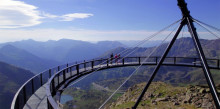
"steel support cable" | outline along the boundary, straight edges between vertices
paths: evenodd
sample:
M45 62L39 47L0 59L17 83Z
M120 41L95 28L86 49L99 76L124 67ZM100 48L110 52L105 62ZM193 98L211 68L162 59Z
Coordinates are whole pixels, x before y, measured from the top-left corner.
M193 18L193 21L198 22L211 28L219 32L220 32L220 29L216 27L210 25L198 20Z
M125 51L127 51L127 52L123 53L126 54L128 52L128 48L129 49L134 49L134 48L138 49L136 48L143 44L147 42L145 41L148 41L162 32L166 30L172 26L176 24L182 20L181 18L180 20L178 20L173 23L162 29L156 33L155 33L152 35L148 37L137 43L134 47L130 48L129 47L124 50ZM119 52L118 54L120 54Z
M204 23L201 23L200 21L193 19L194 22L196 22L200 26L211 34L214 35L216 38L220 38L220 37L217 36L217 35L210 31L212 31L207 28L205 26L202 26L205 25ZM211 54L208 52L209 51L204 48L205 51L208 53L209 56L211 56ZM212 26L209 27L213 27L213 30L214 28L217 29L218 29ZM201 39L201 37L198 35L199 39ZM208 24L206 24L208 26ZM212 42L212 43L214 43ZM203 25L202 24L203 24Z
M220 38L220 37L207 28L199 23L200 22L196 22L196 23L207 31L213 35L217 38Z
M123 58L119 60L119 61L123 59L128 56L134 52L138 49L140 49L138 47L143 44L145 43L159 34L167 29L181 21L183 19L179 19L181 20L178 20L173 23L162 29L156 33L155 33L152 35L148 37L137 43L134 47L130 48L127 48L123 51L121 51L125 53L118 52L120 53L116 53L118 54L121 54L123 57ZM124 56L122 55L126 54L128 55ZM130 51L129 50L129 49L134 49ZM131 52L129 54L126 53ZM115 60L114 58L113 60Z
M206 51L203 53L206 55L205 52L206 52L208 53L206 54L211 57L211 55L209 51L207 50L209 49L204 46L202 46L203 51ZM201 38L199 34L197 34L197 35L200 41ZM212 44L214 42L211 42L211 46ZM208 57L208 58L209 58L210 57ZM206 56L206 57L207 57L207 56Z
M98 109L100 109L110 100L121 87L135 74L138 72L139 68L143 65L146 60L148 60L151 55L163 44L174 31L176 28L172 31L171 32L171 33L167 35L163 41L155 48L154 49L150 54L150 55L145 58L144 61L141 62L141 66L140 64L129 76L118 88L114 91L111 95ZM147 51L146 49L145 53Z
M174 25L175 24L182 20L182 19L179 20L173 23L165 28L154 34L151 36L155 36L167 29ZM120 61L127 57L138 49L139 48L135 49L126 55L121 59L118 61ZM168 35L169 36L177 27ZM146 49L145 53L147 51ZM150 37L150 39L151 39L151 38Z
M171 24L162 29L156 33L148 37L141 41L137 44L136 45L135 47L132 47L137 49L132 50L129 54L128 54L122 58L118 60L120 61L128 56L136 50L139 48L135 48L137 47L149 40L156 36L167 29L181 21L183 20L181 19L179 20L178 20ZM82 80L92 74L90 73L74 82L67 87L66 88L70 87L75 84ZM126 48L126 49L119 53L119 54L125 52L126 54L128 50L129 51L128 49L130 48ZM103 61L105 62L100 63L100 65L106 62L108 61ZM93 72L99 71L97 70L102 69L100 68L96 70ZM115 59L114 57L113 62Z
M178 26L177 26L165 37L166 38L162 41L163 42L158 45L162 45L165 40L167 40L168 37L176 30ZM147 52L147 51L148 50L144 51Z

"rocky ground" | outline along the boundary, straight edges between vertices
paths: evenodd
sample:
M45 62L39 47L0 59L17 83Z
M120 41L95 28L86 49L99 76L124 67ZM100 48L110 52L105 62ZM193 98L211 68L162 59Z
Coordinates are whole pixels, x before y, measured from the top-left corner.
M199 85L195 86L189 85L191 86L185 87L175 87L162 82L153 82L144 96L140 104L139 103L138 109L189 109L198 109L196 108L203 109L215 109L215 106L211 96L209 88L206 86ZM129 109L133 106L142 90L146 83L142 83L133 86L128 89L127 92L117 99L117 101L110 104L105 107L105 109ZM220 85L217 86L218 92L220 92Z

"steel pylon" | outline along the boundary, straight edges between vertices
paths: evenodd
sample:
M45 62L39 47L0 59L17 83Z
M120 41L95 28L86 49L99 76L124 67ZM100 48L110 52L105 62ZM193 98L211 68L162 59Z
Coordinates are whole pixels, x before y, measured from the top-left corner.
M194 44L196 48L197 53L201 61L201 63L206 80L210 89L211 94L213 98L215 105L217 109L220 109L220 102L218 96L218 94L216 90L215 84L212 77L208 64L206 58L202 49L202 47L197 34L196 29L193 23L192 16L191 18L190 12L187 7L185 0L176 0L178 1L178 5L182 13L182 20L174 36L169 44L166 49L158 63L154 70L154 71L145 87L144 88L138 99L135 104L132 108L132 109L136 109L142 98L153 80L160 67L164 61L166 57L173 45L178 36L184 25L187 25L189 32L190 33L193 40Z

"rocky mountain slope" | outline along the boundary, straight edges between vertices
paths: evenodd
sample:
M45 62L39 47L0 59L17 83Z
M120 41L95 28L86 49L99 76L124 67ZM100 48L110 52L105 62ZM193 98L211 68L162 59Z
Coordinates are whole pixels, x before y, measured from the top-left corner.
M214 103L211 96L209 88L206 86L198 86L200 85L195 86L191 85L186 87L175 87L165 83L161 82L153 82L144 96L138 107L138 109L153 109L157 108L162 109L195 109L199 108L206 109L215 109ZM105 109L129 109L133 106L146 83L141 83L135 85L131 87L120 97L114 102L105 107ZM220 85L218 85L218 91L220 94Z

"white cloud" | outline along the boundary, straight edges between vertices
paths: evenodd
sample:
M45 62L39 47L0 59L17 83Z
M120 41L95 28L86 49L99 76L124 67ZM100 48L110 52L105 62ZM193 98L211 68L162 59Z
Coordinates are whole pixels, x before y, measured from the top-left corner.
M59 16L51 14L50 13L42 12L42 16L45 18L57 18Z
M66 14L61 16L61 18L64 18L59 21L73 21L75 19L82 19L87 18L93 16L93 14L85 13L74 13L70 14Z
M54 19L57 21L72 21L75 19L82 19L87 18L91 16L93 16L93 14L85 13L73 13L57 16L59 15L55 15L48 13L44 12L40 12L36 6L25 3L26 2L11 0L0 0L0 28L16 28L34 26L43 23L42 19Z
M41 17L39 14L39 11L38 11L36 6L30 5L20 1L8 0L0 0L0 28L14 28L25 27L37 25L43 22L40 21Z
M49 13L43 12L42 11L42 15L46 20L46 18L53 19L57 19L59 21L72 21L76 19L83 19L93 16L93 14L87 13L73 13L57 16L59 15L54 15Z

